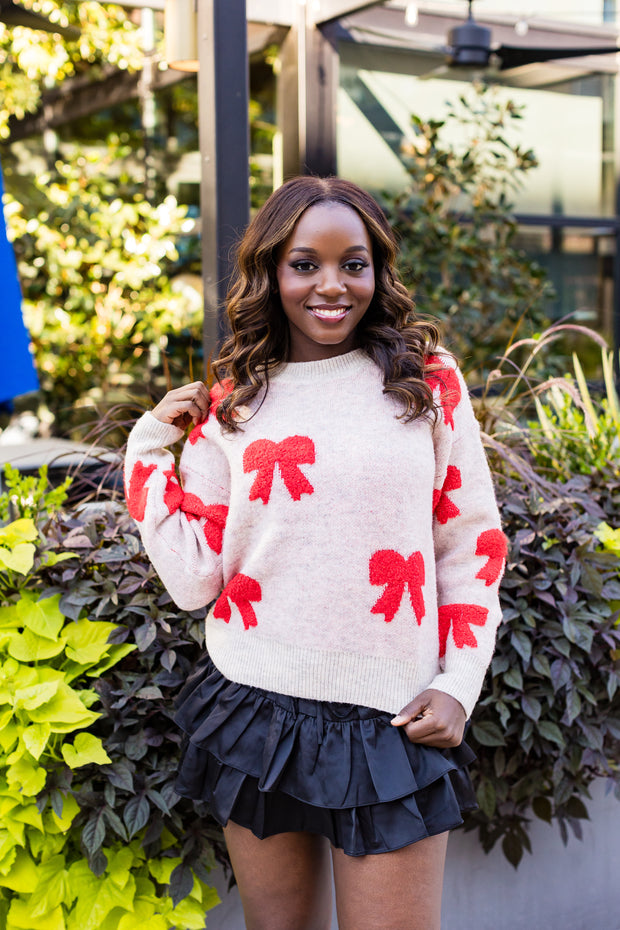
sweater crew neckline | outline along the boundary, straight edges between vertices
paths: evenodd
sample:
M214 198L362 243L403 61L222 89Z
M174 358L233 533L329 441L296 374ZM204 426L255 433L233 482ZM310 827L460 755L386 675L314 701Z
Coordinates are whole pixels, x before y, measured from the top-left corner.
M290 362L282 364L272 373L271 378L283 382L306 382L320 380L335 380L339 378L346 377L372 363L366 353L361 349L355 349L344 354L324 359L304 362Z

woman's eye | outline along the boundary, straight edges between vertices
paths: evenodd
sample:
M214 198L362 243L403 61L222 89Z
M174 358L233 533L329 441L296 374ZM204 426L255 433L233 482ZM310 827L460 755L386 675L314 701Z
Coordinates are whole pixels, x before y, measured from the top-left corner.
M368 263L361 260L350 260L344 266L347 271L352 272L359 272L368 267Z
M293 262L292 265L293 269L300 272L310 272L315 270L316 266L314 263L308 260Z

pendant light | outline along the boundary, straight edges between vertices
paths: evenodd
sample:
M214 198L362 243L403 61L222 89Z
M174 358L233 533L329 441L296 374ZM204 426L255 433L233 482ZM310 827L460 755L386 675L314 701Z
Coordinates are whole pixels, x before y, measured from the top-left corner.
M169 68L187 72L198 72L197 7L198 0L165 0L164 35L164 56Z

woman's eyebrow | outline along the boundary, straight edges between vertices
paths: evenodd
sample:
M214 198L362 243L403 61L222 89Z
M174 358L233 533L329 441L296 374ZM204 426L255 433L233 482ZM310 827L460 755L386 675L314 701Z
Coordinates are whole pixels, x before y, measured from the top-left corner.
M318 254L316 249L309 247L295 247L291 249L290 248L289 253L298 252L309 254ZM349 247L344 250L343 254L354 252L358 252L362 251L368 253L370 252L366 246L360 244Z

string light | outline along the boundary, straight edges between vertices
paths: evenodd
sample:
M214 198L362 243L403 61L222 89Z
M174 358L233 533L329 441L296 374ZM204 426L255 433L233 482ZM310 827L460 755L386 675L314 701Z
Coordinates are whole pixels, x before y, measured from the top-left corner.
M418 6L416 2L411 2L407 4L405 15L405 21L407 25L411 26L415 26L418 24L419 14Z

